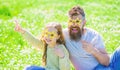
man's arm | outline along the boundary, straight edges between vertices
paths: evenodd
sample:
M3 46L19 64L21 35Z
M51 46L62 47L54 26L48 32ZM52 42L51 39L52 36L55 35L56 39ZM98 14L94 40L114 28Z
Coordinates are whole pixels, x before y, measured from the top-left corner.
M89 53L90 53L97 59L100 64L107 66L109 65L109 57L105 49L104 48L100 49L98 49L94 47L93 46L92 44L85 41L81 41L82 43L83 48Z
M107 66L109 65L109 59L110 59L108 54L107 53L105 49L98 49L94 48L96 49L92 51L92 55L98 60L100 64Z

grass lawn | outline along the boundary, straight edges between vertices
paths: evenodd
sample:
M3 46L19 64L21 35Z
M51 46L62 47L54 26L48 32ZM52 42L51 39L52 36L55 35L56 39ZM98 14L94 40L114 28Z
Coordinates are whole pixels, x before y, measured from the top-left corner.
M120 0L0 0L0 70L21 70L27 65L41 65L41 52L35 49L28 44L19 33L15 32L14 29L15 25L14 25L13 21L15 18L19 20L20 24L23 27L27 29L31 32L36 36L39 36L40 33L45 24L52 21L60 22L62 24L63 28L66 28L67 27L68 15L68 10L72 7L76 5L79 5L83 7L85 11L87 20L86 27L92 28L93 29L99 32L102 36L105 43L106 49L108 53L112 53L117 47L120 47L120 4ZM74 70L73 68L70 70Z

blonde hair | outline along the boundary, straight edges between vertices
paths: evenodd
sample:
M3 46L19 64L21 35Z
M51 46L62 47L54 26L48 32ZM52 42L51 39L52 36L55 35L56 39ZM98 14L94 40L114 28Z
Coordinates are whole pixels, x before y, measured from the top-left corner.
M58 35L60 35L59 39L55 42L58 44L64 44L65 46L65 43L62 31L62 27L59 23L53 22L51 22L47 24L45 28L49 27L54 28L58 29L57 30ZM44 41L43 53L42 58L42 62L45 67L46 63L47 53L47 48L48 44L42 39L43 43Z

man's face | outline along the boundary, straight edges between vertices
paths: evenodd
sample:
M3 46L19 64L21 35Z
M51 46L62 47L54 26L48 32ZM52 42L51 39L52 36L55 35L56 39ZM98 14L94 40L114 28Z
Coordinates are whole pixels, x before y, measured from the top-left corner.
M82 16L80 15L76 16L71 17L71 18L68 23L68 26L70 37L72 40L80 40L80 39L82 35L82 25L83 27Z

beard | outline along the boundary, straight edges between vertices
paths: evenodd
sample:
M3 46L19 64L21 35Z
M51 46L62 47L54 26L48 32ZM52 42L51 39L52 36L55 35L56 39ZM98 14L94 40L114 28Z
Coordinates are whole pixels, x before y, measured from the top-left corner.
M71 26L70 25L69 30L70 39L75 41L79 41L81 39L82 33L82 29L79 28L81 27L75 26L76 27Z

